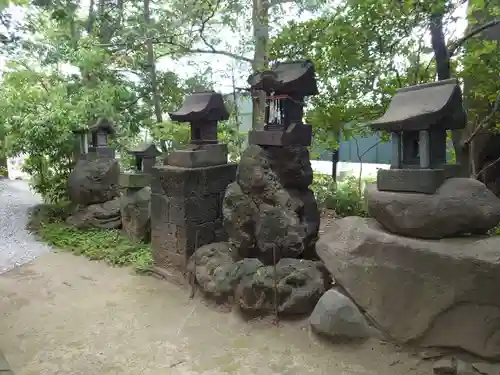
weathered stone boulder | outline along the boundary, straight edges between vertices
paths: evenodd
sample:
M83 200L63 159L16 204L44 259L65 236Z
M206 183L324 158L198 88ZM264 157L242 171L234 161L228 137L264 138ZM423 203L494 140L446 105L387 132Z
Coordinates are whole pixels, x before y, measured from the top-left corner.
M305 233L305 228L300 222L297 214L289 209L278 206L272 206L264 203L258 206L259 212L254 216L255 226L255 236L258 248L260 252L259 257L267 264L273 264L283 257L295 258L300 257L304 249Z
M334 289L330 289L322 296L313 311L309 319L311 327L315 332L332 339L347 339L352 340L369 338L369 327L364 317L355 304L345 295Z
M92 228L107 229L117 229L121 227L120 203L120 199L118 197L104 203L94 204L87 206L82 206L66 220L67 223L80 229L88 229Z
M134 241L148 241L150 238L151 227L150 223L151 213L151 209L150 205L151 199L151 191L150 187L145 187L137 191L132 191L129 189L120 199L120 209L122 225L122 228L127 237Z
M190 257L186 269L188 276L194 280L204 294L219 301L225 301L234 298L236 303L243 311L260 314L274 312L275 290L275 280L277 284L278 299L278 311L285 315L292 315L310 313L328 285L329 277L322 263L318 261L314 261L284 258L279 261L276 266L276 281L273 266L266 266L256 258L249 258L239 259L238 255L228 242L219 242L202 246Z
M486 358L500 359L500 285L500 237L474 237L437 240L426 240L403 237L386 232L376 220L356 217L348 217L336 221L317 243L317 253L338 284L342 286L361 309L373 319L377 326L398 342L409 342L428 346L460 348Z
M228 236L233 247L238 250L239 254L243 257L248 257L256 250L256 240L254 234L255 229L254 216L258 211L257 206L250 196L245 194L238 183L234 182L227 187L223 201L222 211L224 220L223 219L224 228Z
M224 225L229 237L229 241L242 257L257 257L267 264L271 263L276 250L276 260L285 257L298 257L315 258L314 250L319 228L319 212L313 193L307 188L312 181L312 172L307 147L270 147L265 149L253 144L244 151L238 167L236 181L228 186L223 202L223 211Z
M450 178L433 195L379 191L373 183L367 186L366 196L369 214L373 217L388 230L394 233L410 237L436 239L458 236L464 234L484 234L500 222L500 200L483 184L475 179L463 178Z
M81 205L87 205L103 203L111 200L119 195L118 188L118 182L120 170L118 161L114 159L99 158L91 160L79 160L68 179L68 190L69 196L72 202Z
M219 242L202 246L196 250L194 254L189 259L186 270L190 276L194 276L196 282L205 295L209 296L216 299L228 298L233 296L236 287L242 278L247 275L252 275L263 265L257 258L248 258L236 261L238 256L228 243L224 242Z
M275 312L275 300L279 301L277 311L283 315L301 315L310 313L327 288L329 280L322 263L317 261L299 259L283 258L276 265L276 274L273 266L266 266L259 268L254 274L244 276L236 289L236 300L242 311L262 314Z

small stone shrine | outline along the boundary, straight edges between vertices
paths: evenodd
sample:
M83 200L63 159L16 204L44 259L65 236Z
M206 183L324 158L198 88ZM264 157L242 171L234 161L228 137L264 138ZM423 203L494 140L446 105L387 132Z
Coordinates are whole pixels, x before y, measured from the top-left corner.
M187 271L205 294L217 299L233 298L242 310L254 313L274 312L275 294L278 301L277 311L284 316L311 312L329 282L321 262L317 260L315 246L318 236L320 217L314 194L309 188L313 175L307 146L311 144L311 126L302 123L305 96L318 94L312 62L280 63L270 71L250 76L251 90L265 90L267 106L264 130L252 130L249 135L250 146L243 152L236 174L236 181L228 184L222 204L224 227L230 241L209 244L198 248L189 261Z
M191 144L182 150L177 150L168 155L166 165L153 168L151 207L151 236L154 260L156 265L161 268L171 264L183 270L188 258L192 255L196 248L212 242L224 240L225 235L222 226L222 201L226 187L235 180L236 165L228 163L228 146L217 141L217 123L228 119L229 115L222 98L221 94L211 91L190 94L179 110L169 114L172 120L191 124Z
M120 208L122 224L122 229L129 239L136 241L148 241L150 238L150 223L151 209L150 205L151 197L151 174L157 157L161 154L154 144L150 143L144 143L135 148L128 150L128 153L134 156L135 162L133 172L122 173L120 176L120 187L123 192L120 201Z
M116 135L113 125L108 119L100 118L95 124L87 129L79 130L74 132L78 137L78 147L79 153L78 158L107 158L111 159L115 157L115 151L113 147L110 147L110 138Z
M157 157L161 154L155 145L151 143L144 143L127 151L134 157L134 171L120 174L120 187L128 189L139 189L150 185L151 181L151 176Z
M397 342L430 347L461 349L484 358L500 359L500 327L493 323L500 321L500 303L498 299L500 280L500 237L485 235L500 222L500 200L486 186L476 179L458 177L457 167L446 165L446 129L462 129L466 120L462 105L461 93L457 81L451 80L410 87L397 92L384 116L373 124L374 129L393 132L393 158L390 171L379 171L377 184L368 184L365 193L370 218L348 217L337 220L322 236L317 247L318 253L335 280L355 303L386 336Z
M379 190L389 191L414 192L432 194L441 186L446 178L457 177L460 169L458 165L451 165L446 163L446 131L465 128L466 122L466 116L463 108L461 90L456 78L432 83L413 86L401 89L394 96L386 112L382 117L371 124L373 129L391 132L392 138L392 161L390 170L379 169L377 177L377 186Z
M249 134L249 143L264 146L286 146L291 145L310 146L312 137L312 130L311 126L302 122L305 103L303 99L307 96L317 95L318 91L315 76L315 71L312 62L307 61L278 63L270 70L251 75L248 80L252 90L263 90L266 94L265 122L263 130L252 130Z

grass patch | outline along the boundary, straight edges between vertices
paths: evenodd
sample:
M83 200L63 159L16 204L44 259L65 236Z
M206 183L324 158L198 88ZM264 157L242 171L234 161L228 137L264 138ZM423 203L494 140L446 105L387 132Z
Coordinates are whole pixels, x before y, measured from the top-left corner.
M69 208L62 206L41 205L34 208L30 216L29 228L36 232L42 240L62 250L70 251L76 255L82 255L92 260L97 260L104 261L113 266L133 266L137 272L145 272L152 266L152 253L149 245L141 243L135 243L123 236L119 230L101 230L97 229L87 230L80 230L66 224L63 219L69 215Z

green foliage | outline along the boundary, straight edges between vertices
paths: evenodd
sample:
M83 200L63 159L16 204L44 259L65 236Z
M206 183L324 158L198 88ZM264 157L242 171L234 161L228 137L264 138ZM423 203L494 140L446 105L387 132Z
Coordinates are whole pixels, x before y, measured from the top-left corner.
M500 224L498 225L494 228L490 230L489 234L493 236L500 236Z
M465 43L462 61L463 67L460 74L464 81L464 94L468 109L469 128L474 128L490 115L493 104L500 94L500 82L496 77L500 76L500 41L488 38L489 33L486 30L485 33L469 39ZM500 18L500 4L493 2L485 8L484 1L470 0L468 10L469 31L495 18ZM487 127L494 129L500 129L500 111L493 117Z
M178 123L171 121L165 121L161 123L156 123L152 125L151 130L151 134L154 139L160 140L164 140L164 144L167 148L167 153L172 151L186 146L190 141L190 128L189 124Z
M371 179L365 179L361 181L361 187L359 178L353 176L349 176L337 183L334 182L330 175L315 173L313 179L313 183L311 187L315 195L317 201L320 208L324 208L334 210L337 215L341 217L350 216L367 216L363 187L367 182L371 182Z
M31 211L28 227L39 235L41 239L58 248L70 251L77 255L82 255L87 257L92 260L102 260L113 266L132 266L139 272L145 272L152 264L151 248L145 244L131 242L126 238L117 230L79 230L64 223L64 220L71 214L73 206L63 203L55 205L46 204L37 206Z
M151 266L152 262L151 251L148 245L132 243L120 234L119 230L95 230L83 231L77 230L72 227L60 222L45 224L40 227L38 233L42 239L58 248L70 251L77 255L83 255L92 260L105 260L109 265L120 266L133 266L138 272L145 271Z
M381 0L360 1L351 0L320 17L303 22L290 22L272 42L271 59L278 60L308 58L315 63L321 94L313 98L307 116L315 131L316 138L333 148L343 125L354 121L360 124L374 120L382 114L388 101L397 88L411 84L433 80L434 70L419 62L431 59L423 53L418 37L423 33L418 27L422 16L413 10L411 5ZM356 134L362 134L366 132L367 127L352 127Z
M153 109L149 71L145 58L144 46L134 47L132 51L125 44L115 48L103 42L109 39L103 34L105 25L110 19L83 19L68 5L55 1L39 4L43 10L35 10L28 15L26 27L31 34L8 64L0 90L2 101L0 105L0 156L26 154L27 160L23 170L32 176L32 187L48 202L55 202L66 199L66 180L75 163L74 154L76 142L73 130L84 129L93 124L100 118L106 118L113 122L117 131L116 148L118 152L123 151L140 130L149 129L156 140L165 139L182 144L189 129L185 127L157 124L153 119ZM161 110L165 112L177 108L181 104L185 93L202 83L206 83L206 78L195 76L183 81L173 72L158 72L157 81L161 99ZM125 23L114 25L117 41L120 32L129 27ZM90 34L87 28L89 22L94 22L96 27ZM120 18L115 13L106 16ZM140 79L130 79L132 74ZM66 71L69 66L72 72Z

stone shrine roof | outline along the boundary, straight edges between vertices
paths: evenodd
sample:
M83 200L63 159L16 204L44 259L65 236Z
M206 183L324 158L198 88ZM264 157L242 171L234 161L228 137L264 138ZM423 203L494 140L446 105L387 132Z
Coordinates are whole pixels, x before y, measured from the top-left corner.
M465 127L466 121L466 116L462 102L462 93L457 79L450 79L441 81L412 86L398 90L392 99L386 112L382 117L374 121L369 125L375 130L383 130L392 132L405 131L414 131L427 130L436 126L444 127L446 129L461 129Z
M101 130L105 132L110 135L115 135L115 129L113 123L107 119L103 118L99 118L94 124L86 128L80 128L73 131L73 133L77 134L81 134L91 132L95 132Z
M286 62L276 63L271 70L253 74L247 79L252 89L262 90L268 93L273 92L276 94L297 94L301 96L308 96L317 95L318 91L315 73L315 69L313 63L309 60L304 61Z
M111 135L115 135L115 130L113 125L112 122L107 119L103 118L99 118L94 125L93 125L89 127L89 131L93 132L101 130Z
M138 156L143 156L155 157L160 155L161 153L153 143L145 143L147 142L139 144L139 145L128 150L127 149L128 153Z
M203 92L198 92L187 96L181 108L174 112L169 113L170 118L174 121L183 122L214 121L224 121L229 118L229 114L225 105L221 94L213 91L207 91Z

